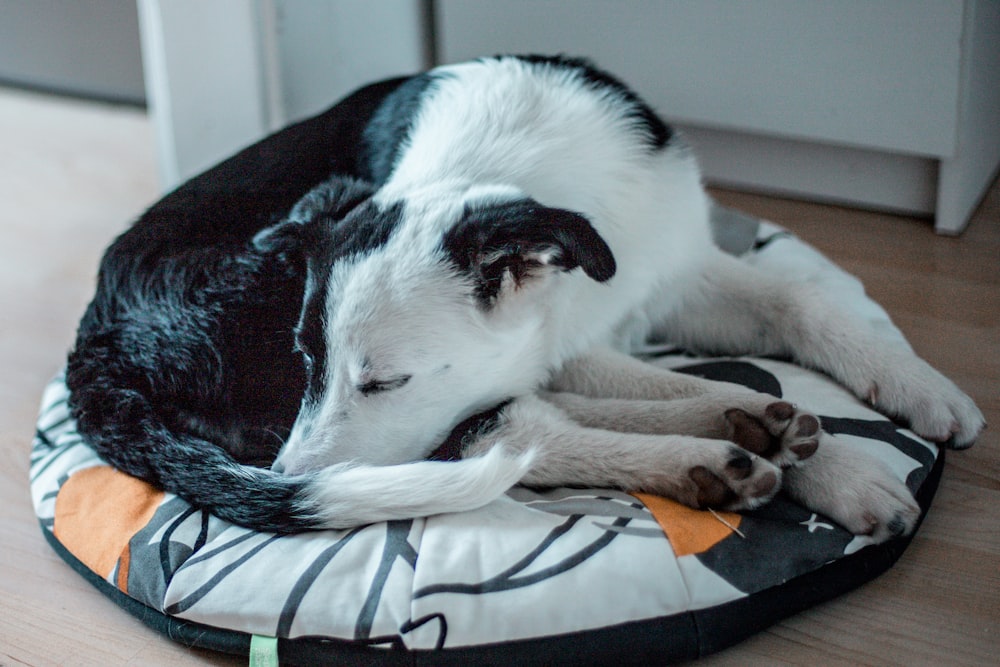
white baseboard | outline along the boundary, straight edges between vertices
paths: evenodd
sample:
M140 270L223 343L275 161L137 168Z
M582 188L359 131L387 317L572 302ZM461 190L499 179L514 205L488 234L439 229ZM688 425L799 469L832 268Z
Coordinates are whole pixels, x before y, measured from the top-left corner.
M873 209L923 216L933 216L937 205L938 161L932 158L887 153L863 149L747 134L738 132L679 125L680 129L696 150L707 182L714 185L742 188Z

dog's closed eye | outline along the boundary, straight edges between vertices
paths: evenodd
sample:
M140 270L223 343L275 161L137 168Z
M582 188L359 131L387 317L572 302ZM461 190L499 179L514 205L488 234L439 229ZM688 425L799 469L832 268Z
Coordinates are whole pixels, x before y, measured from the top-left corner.
M357 390L364 396L368 396L393 390L401 387L408 383L411 378L410 374L397 377L387 380L370 380L362 384L357 385Z

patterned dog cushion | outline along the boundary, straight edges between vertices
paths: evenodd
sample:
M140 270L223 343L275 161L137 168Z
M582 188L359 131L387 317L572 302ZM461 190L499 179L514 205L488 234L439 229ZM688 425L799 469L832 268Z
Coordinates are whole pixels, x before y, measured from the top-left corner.
M694 658L724 648L793 613L854 588L889 568L910 542L904 537L877 546L781 496L760 510L740 514L695 511L663 498L599 489L511 490L506 496L477 511L288 536L259 533L229 524L107 466L78 435L68 411L66 385L57 377L45 391L32 452L31 485L34 504L43 532L58 553L93 584L143 621L187 645L246 655L252 650L290 662L360 662L455 664L515 661L519 664L656 663ZM651 348L645 357L652 363L701 376L738 382L803 405L821 416L823 428L835 438L862 445L882 459L912 490L926 513L944 461L937 448L868 408L825 376L773 359L698 358L678 350ZM719 208L717 241L745 236L752 247L741 255L746 261L788 278L820 284L838 301L905 345L884 311L866 297L859 283L806 244L773 226Z

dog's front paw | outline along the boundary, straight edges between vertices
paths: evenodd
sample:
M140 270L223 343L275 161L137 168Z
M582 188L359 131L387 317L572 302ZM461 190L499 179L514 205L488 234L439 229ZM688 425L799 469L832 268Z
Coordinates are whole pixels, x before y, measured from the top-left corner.
M907 488L892 476L887 475L852 484L848 483L838 496L822 513L835 520L854 534L869 536L877 543L891 538L910 534L914 530L921 510Z
M907 421L914 432L927 440L958 449L965 449L973 444L985 426L985 418L972 399L959 389L955 384L917 357L911 356L898 361L892 370L871 381L861 396L880 411Z
M828 439L815 457L801 466L788 470L784 487L789 495L809 509L829 517L854 534L869 536L876 542L912 533L919 519L920 508L907 487L883 462L859 448L835 441L827 435Z
M783 468L798 464L812 456L817 450L822 432L819 419L811 413L800 410L791 403L761 394L753 397L757 405L746 404L741 407L726 409L727 438L749 452L763 457Z
M687 472L687 483L678 499L693 507L732 510L754 509L771 500L780 488L782 475L780 468L756 455L732 446L724 447L721 452L722 456L713 456L711 461L692 466Z

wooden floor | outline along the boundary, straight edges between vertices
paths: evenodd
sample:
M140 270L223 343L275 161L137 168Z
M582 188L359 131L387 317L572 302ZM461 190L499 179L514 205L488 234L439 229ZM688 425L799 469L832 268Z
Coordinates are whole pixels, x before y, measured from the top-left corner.
M731 649L703 660L705 665L984 665L1000 663L1000 378L1000 186L995 185L966 233L960 239L936 237L927 221L717 190L716 195L725 203L786 225L863 279L871 295L886 307L920 354L951 377L977 400L993 426L972 450L951 454L932 511L907 552L891 571L854 592L789 619ZM63 101L0 89L0 286L0 653L0 665L149 665L236 664L242 661L183 648L151 631L102 596L59 559L43 540L31 508L27 482L29 445L41 388L60 366L89 293L100 252L114 234L157 197L151 129L141 112Z

